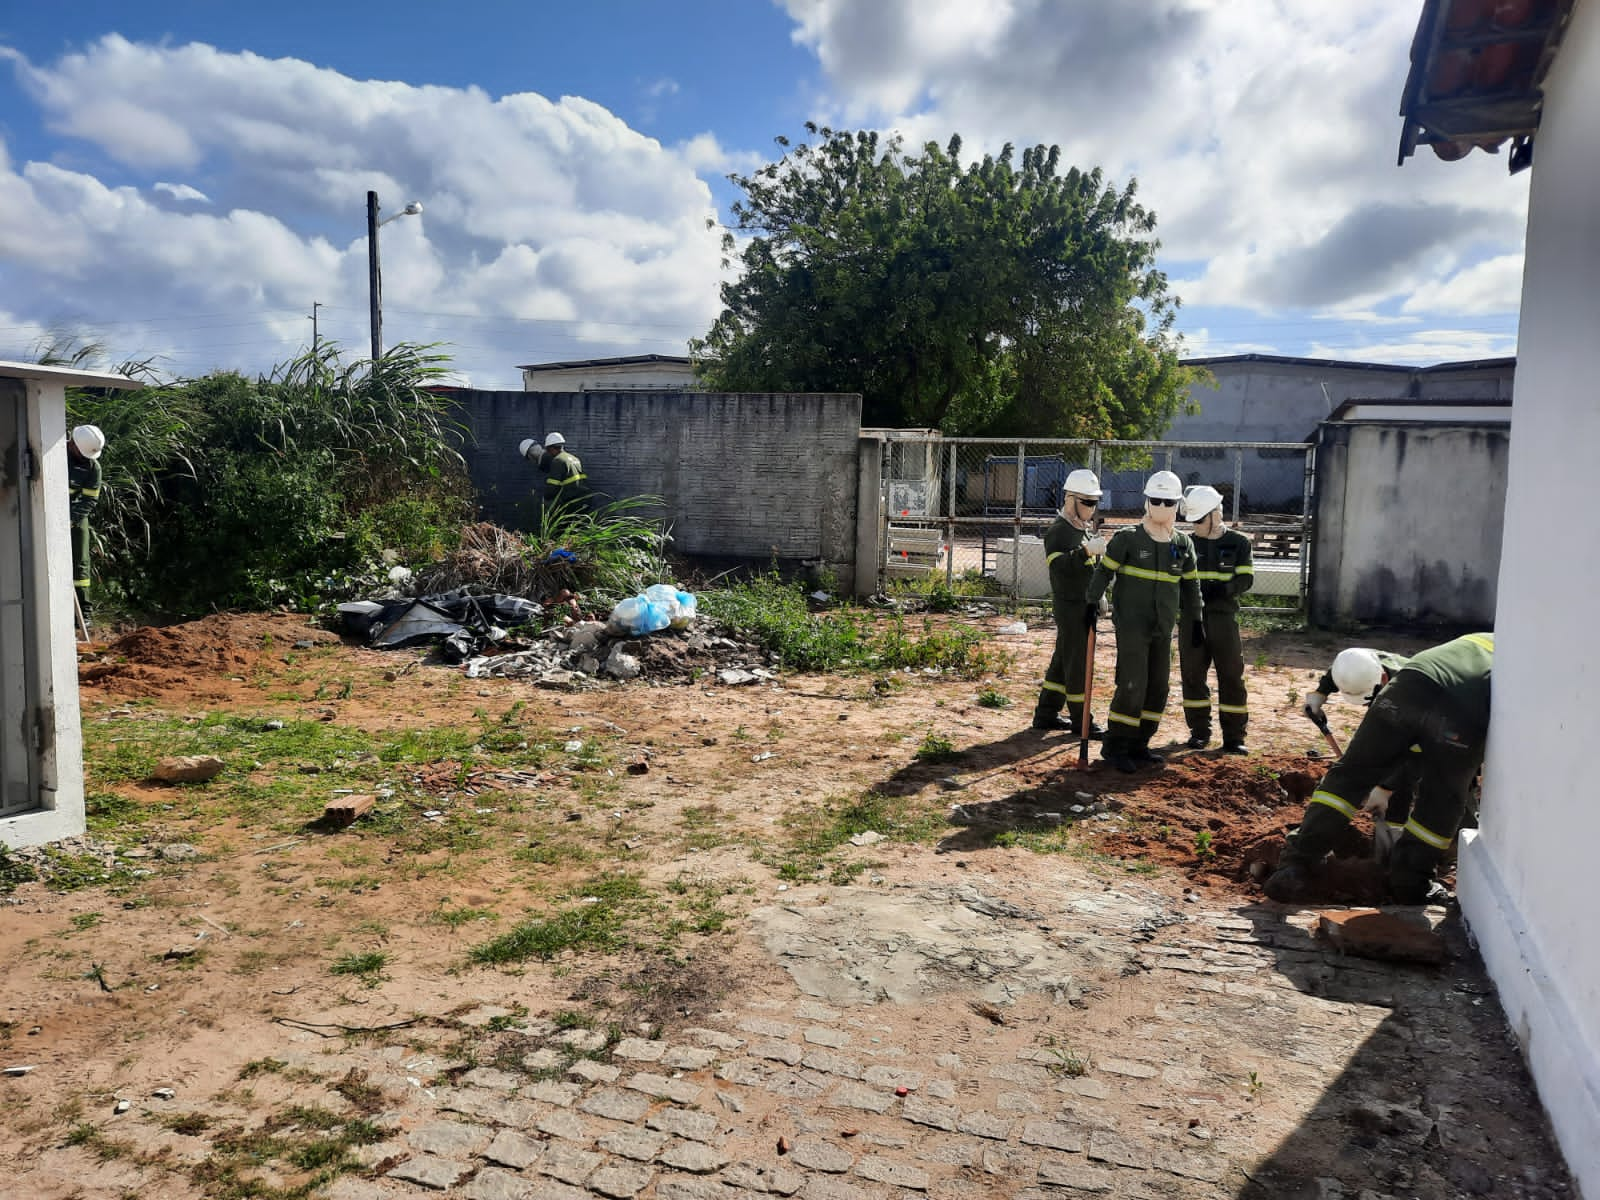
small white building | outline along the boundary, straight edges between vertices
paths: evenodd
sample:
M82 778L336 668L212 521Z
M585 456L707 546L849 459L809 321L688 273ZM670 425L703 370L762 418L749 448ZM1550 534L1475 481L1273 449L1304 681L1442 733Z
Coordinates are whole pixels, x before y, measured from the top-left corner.
M693 361L688 357L652 354L521 365L525 392L572 393L596 391L680 392L702 390L697 386Z
M1458 868L1459 898L1578 1186L1592 1200L1600 1196L1600 947L1591 888L1600 851L1600 788L1593 755L1600 741L1600 639L1596 632L1600 542L1587 498L1594 492L1600 416L1592 358L1600 320L1600 0L1570 0L1490 5L1459 0L1426 0L1419 23L1403 105L1402 159L1424 144L1448 161L1510 140L1509 164L1532 171L1498 597L1493 705L1479 831L1463 835Z
M85 821L67 477L68 468L65 393L67 387L137 388L140 384L121 376L0 361L0 844L10 847L35 845L83 833Z

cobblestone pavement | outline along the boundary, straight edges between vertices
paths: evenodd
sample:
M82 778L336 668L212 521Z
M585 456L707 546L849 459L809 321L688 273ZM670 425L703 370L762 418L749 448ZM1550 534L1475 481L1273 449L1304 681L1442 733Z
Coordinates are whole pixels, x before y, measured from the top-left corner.
M652 1036L614 1037L482 1004L456 1015L454 1028L396 1031L393 1044L353 1046L298 1033L281 1074L260 1080L256 1101L377 1089L384 1140L361 1149L367 1172L341 1177L325 1194L336 1200L444 1196L475 1200L735 1200L752 1195L847 1200L917 1197L1344 1198L1495 1196L1546 1200L1573 1195L1491 993L1469 952L1441 971L1338 958L1310 935L1315 915L1264 907L1152 906L1152 896L1097 883L1042 914L1034 894L1027 905L988 904L989 920L1069 948L1087 968L1069 997L1036 987L999 1009L957 979L919 1001L836 1003L773 985ZM176 1166L205 1158L207 1139L173 1132L170 1116L134 1140ZM786 911L820 910L829 897L799 888ZM798 977L815 978L816 955L808 955Z

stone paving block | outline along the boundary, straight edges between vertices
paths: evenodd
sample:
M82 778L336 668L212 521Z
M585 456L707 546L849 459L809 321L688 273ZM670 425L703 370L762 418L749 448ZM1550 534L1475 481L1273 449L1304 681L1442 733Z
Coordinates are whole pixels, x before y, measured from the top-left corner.
M719 1064L716 1073L717 1078L744 1086L761 1086L766 1080L766 1071L761 1065L749 1059L737 1059Z
M808 1020L825 1021L837 1021L844 1015L841 1011L818 1003L811 1000L802 1000L795 1005L793 1011L796 1017Z
M550 1179L533 1180L534 1189L531 1193L532 1200L593 1200L592 1195L583 1189Z
M482 1154L490 1162L520 1170L538 1160L547 1144L515 1130L500 1130Z
M664 1176L658 1180L656 1191L657 1200L738 1200L747 1193L731 1189L718 1181L690 1176Z
M881 1087L876 1088L848 1081L839 1085L829 1096L829 1102L837 1105L880 1114L889 1110L897 1099L892 1091Z
M555 1070L561 1067L568 1056L550 1047L542 1047L522 1057L522 1065L530 1071L538 1072Z
M702 1085L686 1079L671 1079L658 1074L641 1072L636 1074L626 1082L625 1087L650 1097L665 1098L677 1103L686 1105L698 1103L704 1089Z
M807 1043L835 1048L841 1048L849 1044L851 1040L850 1035L840 1030L828 1027L813 1026L806 1029L803 1034L804 1039Z
M708 1174L720 1170L729 1163L728 1157L712 1147L698 1141L674 1140L658 1155L658 1161L667 1166L694 1174Z
M662 1065L671 1069L692 1071L704 1069L716 1060L716 1052L710 1049L677 1045L669 1045L661 1059Z
M1034 1155L986 1143L978 1153L977 1164L985 1174L1008 1180L1015 1180L1030 1177L1036 1168L1036 1161Z
M628 1123L635 1122L643 1118L650 1108L650 1101L644 1096L603 1088L592 1093L579 1104L580 1111L611 1120Z
M1081 1160L1067 1159L1043 1159L1038 1165L1038 1182L1052 1188L1063 1188L1075 1193L1086 1194L1110 1194L1115 1186L1116 1174L1105 1169L1091 1166Z
M989 1078L1014 1083L1041 1090L1051 1085L1054 1079L1048 1070L1034 1063L996 1063L988 1073Z
M753 1044L750 1048L750 1054L757 1058L782 1062L790 1066L799 1065L804 1053L799 1046L786 1042L774 1040L767 1040Z
M719 1090L715 1090L714 1095L721 1106L728 1111L738 1114L744 1110L744 1101L737 1095L731 1092Z
M582 1088L576 1084L546 1080L533 1082L525 1087L522 1093L522 1097L561 1107L570 1107L582 1093Z
M975 1135L983 1138L1002 1141L1007 1140L1014 1123L1012 1119L995 1114L980 1111L962 1113L958 1119L957 1125L960 1132Z
M798 1138L791 1149L789 1157L795 1163L808 1169L828 1173L843 1173L849 1170L854 1163L855 1157L852 1153L833 1143L813 1138Z
M514 1172L491 1166L481 1169L475 1177L452 1194L461 1196L466 1200L531 1200L538 1195L537 1185Z
M354 1147L347 1152L352 1160L368 1170L376 1167L379 1163L405 1152L403 1147L396 1141L385 1141L377 1143L370 1143Z
M785 1071L778 1071L766 1077L760 1085L766 1091L777 1096L794 1099L812 1099L822 1094L833 1081L829 1077L818 1075L812 1078Z
M613 1083L621 1076L621 1069L615 1066L601 1063L588 1059L581 1059L572 1063L567 1073L590 1083Z
M634 1161L647 1163L653 1161L670 1140L665 1134L638 1129L625 1129L604 1134L597 1140L598 1147L605 1152Z
M739 1021L736 1027L741 1031L766 1038L783 1039L790 1037L797 1031L793 1025L762 1018L751 1017Z
M586 1143L592 1140L593 1134L590 1126L572 1113L564 1111L552 1111L537 1121L535 1128L550 1137L562 1139L568 1142Z
M507 1101L507 1097L500 1093L485 1089L451 1089L440 1089L438 1103L442 1110L489 1120L487 1114L497 1109Z
M1085 1148L1083 1132L1080 1127L1062 1124L1054 1121L1037 1119L1025 1121L1019 1140L1026 1145L1034 1145L1070 1153L1083 1153Z
M867 1068L864 1078L869 1084L892 1088L904 1086L912 1091L921 1087L925 1078L921 1072L892 1066L875 1065Z
M969 1138L939 1139L921 1148L920 1155L928 1161L965 1168L973 1165L978 1161L980 1153L980 1145Z
M878 1156L865 1156L856 1164L855 1172L863 1178L897 1187L920 1191L928 1190L930 1179L928 1173L920 1168Z
M1110 1098L1111 1088L1103 1081L1086 1077L1066 1079L1057 1087L1056 1091L1094 1100L1104 1100Z
M536 1171L565 1183L579 1185L603 1162L602 1155L582 1150L563 1142L553 1142L535 1166Z
M1209 1183L1219 1183L1227 1172L1227 1163L1214 1155L1206 1153L1193 1153L1187 1154L1176 1151L1159 1149L1152 1152L1150 1165L1157 1169L1176 1175Z
M717 1030L702 1028L688 1028L682 1031L684 1037L700 1045L710 1047L725 1052L734 1052L746 1044L745 1040Z
M557 1036L557 1040L581 1053L592 1053L604 1049L606 1042L606 1035L602 1032L594 1030L577 1028L565 1030Z
M407 1139L410 1148L417 1153L434 1155L447 1158L468 1158L488 1144L494 1133L489 1127L452 1121L434 1121L413 1130Z
M392 1178L414 1183L430 1189L441 1190L452 1187L470 1171L471 1165L467 1162L424 1154L409 1159L395 1166L388 1174Z
M906 1098L901 1114L907 1120L913 1123L952 1132L956 1131L960 1113L956 1107L937 1103L914 1095Z
M649 1185L654 1174L649 1168L629 1164L604 1166L598 1169L588 1178L586 1186L592 1191L615 1200L628 1200Z
M664 1041L643 1039L630 1037L621 1040L612 1050L613 1057L643 1062L658 1062L668 1047Z
M723 1171L721 1178L725 1184L758 1193L789 1196L800 1190L806 1178L803 1174L783 1166L760 1165L747 1161L732 1164Z
M867 1190L845 1181L834 1175L813 1176L807 1183L802 1194L802 1200L876 1200L881 1194L877 1189Z
M954 1080L942 1078L934 1078L927 1081L922 1090L926 1095L940 1099L954 1099L957 1093L957 1086Z
M1107 1162L1120 1166L1137 1169L1148 1169L1151 1164L1150 1151L1135 1143L1130 1143L1114 1133L1103 1131L1095 1131L1090 1135L1086 1156L1093 1161Z
M1096 1065L1107 1073L1132 1078L1148 1079L1156 1077L1159 1073L1158 1068L1146 1063L1114 1058L1098 1060Z
M1034 1114L1042 1111L1041 1106L1028 1094L1016 1092L1001 1092L997 1098L997 1106L1001 1111L1017 1113Z
M651 1114L645 1122L650 1129L697 1141L710 1142L716 1138L718 1122L714 1114L707 1112L694 1112L668 1107Z
M465 1073L461 1078L461 1083L465 1086L479 1087L497 1090L508 1091L514 1090L522 1084L523 1080L520 1076L493 1067L477 1067Z
M801 1061L802 1065L813 1070L850 1079L863 1079L866 1073L866 1067L852 1058L826 1050L817 1050L813 1049L805 1053Z

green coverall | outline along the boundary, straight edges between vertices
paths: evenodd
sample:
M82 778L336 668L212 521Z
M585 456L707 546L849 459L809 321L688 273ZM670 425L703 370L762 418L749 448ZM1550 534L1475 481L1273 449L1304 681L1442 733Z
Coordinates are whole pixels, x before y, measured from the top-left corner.
M69 512L73 569L73 583L85 619L89 618L92 609L89 592L91 582L89 517L99 498L103 479L102 467L98 460L68 452Z
M1248 721L1248 695L1244 680L1244 663L1238 623L1239 597L1253 586L1252 546L1246 535L1228 528L1216 539L1193 537L1198 564L1199 582L1204 608L1205 642L1199 646L1181 629L1178 642L1184 716L1191 734L1209 739L1211 731L1211 700L1207 673L1214 665L1217 679L1218 707L1224 744L1243 747Z
M1044 533L1043 543L1050 580L1056 635L1054 651L1045 675L1034 713L1035 723L1057 715L1066 707L1075 731L1082 732L1084 725L1087 631L1084 614L1095 562L1084 547L1088 533L1059 516Z
M1390 860L1390 890L1401 904L1425 901L1436 864L1450 845L1469 803L1471 786L1482 761L1488 728L1493 654L1493 633L1473 633L1422 652L1406 662L1380 691L1339 761L1332 767L1309 802L1301 826L1289 840L1280 866L1312 867L1327 854L1335 838L1374 786L1385 785L1409 764L1413 746L1420 747L1416 795Z
M1168 695L1173 630L1181 610L1188 621L1201 620L1202 608L1195 549L1188 535L1174 530L1170 544L1156 541L1141 524L1123 528L1113 536L1092 577L1087 602L1096 604L1114 578L1112 613L1117 642L1115 685L1104 748L1105 758L1143 758L1161 720Z
M569 451L564 448L555 453L545 452L539 462L539 470L545 474L543 501L545 509L553 517L568 509L582 505L587 501L586 477L580 460Z

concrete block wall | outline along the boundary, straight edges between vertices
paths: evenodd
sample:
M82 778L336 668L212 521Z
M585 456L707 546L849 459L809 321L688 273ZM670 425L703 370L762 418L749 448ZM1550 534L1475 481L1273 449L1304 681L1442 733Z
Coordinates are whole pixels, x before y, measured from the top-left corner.
M638 392L545 393L459 389L453 392L470 435L465 451L470 475L487 518L511 526L527 524L542 477L516 451L520 440L558 430L582 462L591 488L608 496L658 495L672 529L673 551L689 555L821 563L850 588L854 577L861 400L855 395Z

